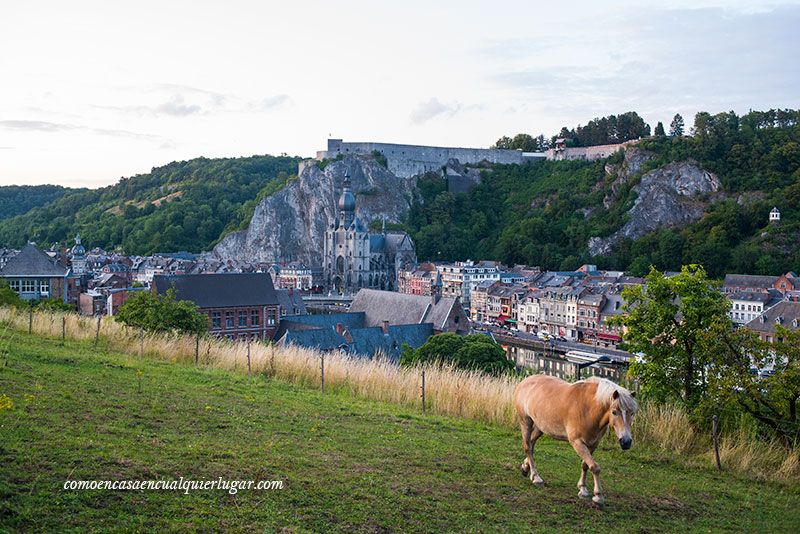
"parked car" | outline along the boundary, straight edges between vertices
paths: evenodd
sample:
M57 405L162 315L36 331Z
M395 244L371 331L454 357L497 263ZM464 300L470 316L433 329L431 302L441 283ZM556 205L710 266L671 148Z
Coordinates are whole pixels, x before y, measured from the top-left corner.
M541 340L543 341L547 341L550 337L546 332L541 331L537 333L537 337Z

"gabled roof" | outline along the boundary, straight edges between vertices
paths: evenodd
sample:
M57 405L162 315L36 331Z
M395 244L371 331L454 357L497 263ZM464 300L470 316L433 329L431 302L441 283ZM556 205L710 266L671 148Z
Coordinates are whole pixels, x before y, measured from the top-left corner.
M442 297L434 304L431 297L397 293L393 292L368 289L361 289L355 297L349 308L349 312L365 312L366 326L381 326L383 321L388 321L390 325L403 325L407 324L432 323L435 330L443 330L448 317L459 299Z
M235 274L202 274L180 275L154 275L153 283L157 293L162 294L172 287L176 289L176 299L193 301L199 308L278 305L278 298L274 289L271 276L266 273L237 273Z
M287 289L278 289L280 290L275 290L279 304L285 314L290 316L297 315L305 315L307 312L302 296L298 291L290 291Z
M723 286L728 287L754 287L766 289L772 286L778 278L777 276L744 275L739 274L727 274L725 277Z
M775 327L779 325L791 330L800 330L800 302L783 301L768 309L759 316L747 323L746 327L754 331L771 333L775 331Z
M39 249L34 244L29 243L15 256L9 259L8 261L0 272L0 276L6 277L19 276L65 277L68 272L68 269Z

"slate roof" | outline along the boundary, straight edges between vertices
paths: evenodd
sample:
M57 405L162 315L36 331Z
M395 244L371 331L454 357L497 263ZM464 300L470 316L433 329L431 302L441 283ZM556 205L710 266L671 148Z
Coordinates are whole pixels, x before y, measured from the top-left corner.
M365 313L335 313L333 314L305 315L287 317L281 320L278 330L275 335L275 339L281 339L287 331L294 331L324 328L335 330L336 324L340 324L350 329L365 327Z
M6 277L19 276L63 277L68 273L68 269L39 249L34 245L29 243L15 256L9 259L0 272L0 276Z
M746 275L736 274L727 274L725 277L723 287L756 287L764 289L770 288L777 281L778 277L774 276Z
M774 333L776 325L780 325L790 330L800 330L800 302L783 301L768 309L759 316L747 323L746 327L757 332Z
M157 293L162 294L172 287L176 290L178 300L189 300L193 302L200 308L279 305L278 297L274 289L271 276L266 273L237 273L233 274L202 274L180 275L155 275L152 281Z
M282 313L289 316L300 315L305 315L307 312L302 296L298 291L290 291L286 289L279 290L275 290L279 304L282 309Z
M428 322L433 324L435 330L443 330L451 311L457 304L458 299L443 297L434 305L431 297L368 289L361 289L356 295L349 308L349 312L365 312L366 326L380 326L385 319L391 325L397 325L416 324Z

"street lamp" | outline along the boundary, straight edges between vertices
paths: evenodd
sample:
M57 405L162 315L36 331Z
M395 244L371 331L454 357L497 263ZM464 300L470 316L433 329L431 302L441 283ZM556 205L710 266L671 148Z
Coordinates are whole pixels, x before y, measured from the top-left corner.
M607 355L603 355L593 361L581 363L576 363L577 371L577 380L581 380L581 371L583 368L591 366L598 363L606 363L611 362L611 358Z

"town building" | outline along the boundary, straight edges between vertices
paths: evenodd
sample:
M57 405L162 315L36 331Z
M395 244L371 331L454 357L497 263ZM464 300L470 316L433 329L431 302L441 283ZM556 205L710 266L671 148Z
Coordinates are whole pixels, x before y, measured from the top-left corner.
M442 296L452 298L458 297L463 305L469 305L472 290L478 285L486 281L495 281L500 280L500 263L492 261L485 261L475 262L469 260L462 262L449 263L437 265L437 269L441 275L443 287Z
M77 299L75 288L77 281L71 274L70 270L56 258L52 258L33 244L29 243L16 255L9 259L0 272L0 278L4 279L15 292L24 300L31 301L48 299L53 298L68 302L76 303Z
M274 265L269 269L273 277L273 281L276 289L290 289L300 291L310 292L314 286L314 278L312 269L301 262L292 262L282 265Z
M780 326L792 331L800 330L800 302L782 301L768 309L754 319L747 323L747 328L756 332L762 341L771 342L778 341L777 327Z
M423 263L408 269L401 269L398 273L398 282L397 291L400 293L427 296L431 295L435 284L442 284L441 274L437 271L436 266L432 263Z
M177 300L191 300L207 318L211 334L233 340L271 340L277 331L280 315L280 304L269 273L239 273L232 274L157 275L153 277L152 291L158 294L165 294L168 290L174 289Z
M734 293L727 293L726 298L730 301L731 305L728 315L731 320L734 324L743 325L748 323L759 316L772 305L776 304L781 298L781 294L776 290L772 289L767 292L762 292L742 291Z
M769 223L772 224L776 224L780 222L781 215L780 212L777 207L773 207L769 214Z
M363 312L365 316L365 326L371 327L387 325L399 325L431 323L434 334L446 332L465 334L469 333L470 328L465 314L458 298L441 297L436 291L431 297L404 294L393 292L368 289L362 289L355 297L348 310L350 312Z
M723 292L727 294L731 293L750 292L760 292L767 293L769 289L773 287L779 277L773 276L750 275L734 274L726 274L722 288Z
M387 232L384 227L380 233L371 233L365 224L356 214L356 198L351 189L349 177L345 176L343 191L338 202L339 216L331 221L325 233L323 257L323 264L326 288L344 294L354 294L363 288L368 288L393 291L397 286L397 272L417 263L414 244L409 236L404 232Z

